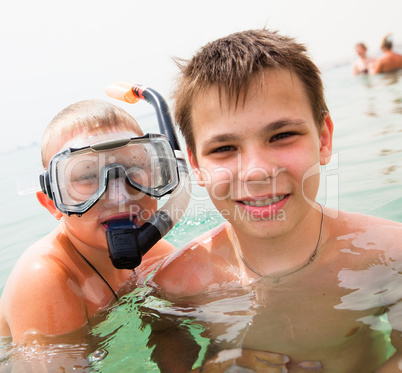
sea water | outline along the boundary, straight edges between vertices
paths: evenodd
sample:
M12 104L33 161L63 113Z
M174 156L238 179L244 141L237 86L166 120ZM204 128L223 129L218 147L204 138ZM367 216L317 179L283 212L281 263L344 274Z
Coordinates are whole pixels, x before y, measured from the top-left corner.
M331 162L321 170L321 183L318 201L327 206L353 212L368 214L402 222L402 71L376 76L352 76L350 64L323 71L327 101L335 127L333 156ZM168 301L154 297L148 288L139 288L131 294L127 295L103 315L103 321L93 327L88 338L80 345L63 345L51 346L44 354L47 364L76 371L116 372L120 371L141 372L159 371L150 358L153 348L149 340L150 326L143 322L148 313L154 316L171 307ZM17 178L40 170L40 146L36 144L29 147L0 154L1 173L0 178L1 198L0 223L0 289L1 291L16 260L28 246L52 230L59 223L37 202L34 194L17 195ZM165 238L178 247L223 221L209 200L204 189L193 182L193 198L184 217ZM27 351L14 349L4 340L0 367L6 370L22 361L21 355L35 356L32 350ZM180 317L180 323L200 346L199 360L210 341L203 336L202 327L189 317ZM157 130L154 116L139 119L145 133ZM82 356L83 351L89 354L88 359L83 363L75 356Z

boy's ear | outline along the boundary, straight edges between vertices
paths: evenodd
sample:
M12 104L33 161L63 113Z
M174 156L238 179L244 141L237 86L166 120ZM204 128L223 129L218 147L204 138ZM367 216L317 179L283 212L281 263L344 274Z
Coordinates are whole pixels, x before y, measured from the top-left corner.
M203 179L201 170L200 169L197 161L196 158L190 148L187 148L187 152L190 164L192 168L194 176L197 182L201 187L205 187L205 183Z
M49 199L49 198L44 192L40 191L39 190L36 194L38 200L40 204L46 208L52 215L56 217L57 220L60 220L63 215L55 206L53 201Z
M331 118L329 113L324 116L324 121L319 138L320 142L320 165L324 165L328 164L331 159L332 151L333 130L334 126Z

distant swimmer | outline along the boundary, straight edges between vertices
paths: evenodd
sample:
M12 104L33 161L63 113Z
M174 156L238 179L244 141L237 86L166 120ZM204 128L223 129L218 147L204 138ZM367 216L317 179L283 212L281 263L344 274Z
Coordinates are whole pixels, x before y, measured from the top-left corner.
M402 68L402 55L396 53L392 51L393 45L393 39L391 34L386 35L381 44L381 48L384 54L371 65L369 70L370 74L374 74L383 73L391 71Z
M359 57L358 58L354 63L353 68L353 73L354 75L363 74L368 74L369 72L369 67L374 61L374 59L372 58L367 57L367 48L365 44L363 43L357 43L355 47L356 53L357 53Z

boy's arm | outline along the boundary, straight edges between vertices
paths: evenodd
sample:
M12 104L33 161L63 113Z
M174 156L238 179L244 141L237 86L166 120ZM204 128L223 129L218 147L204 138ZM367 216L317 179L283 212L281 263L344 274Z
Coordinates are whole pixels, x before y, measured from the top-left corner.
M353 65L352 72L354 75L358 75L360 72L359 66L358 65L358 61L355 61Z
M143 256L141 264L135 270L137 277L137 284L145 282L149 274L157 269L161 264L165 260L174 252L176 251L176 247L171 244L163 239L158 242Z
M165 258L176 250L176 247L174 246L166 240L162 239L156 243L143 257L143 260L141 264L142 266L145 262L148 265L156 260L160 260L161 258Z
M228 264L226 257L220 251L226 251L228 245L227 232L227 224L223 223L193 240L183 247L176 251L165 260L153 277L153 282L167 294L174 297L194 296L207 290L210 285L217 284L221 284L236 280L237 278L226 271Z
M3 315L10 330L14 344L22 341L32 333L45 336L65 334L78 329L86 324L88 320L84 298L81 290L74 278L64 266L55 259L40 257L30 261L29 257L19 261L10 276L1 298Z
M377 74L382 72L382 60L380 59L376 60L374 60L370 65L369 69L369 73L372 75Z
M217 283L223 283L227 281L226 275L221 267L217 266L209 254L208 250L198 247L196 253L190 249L186 250L182 250L170 256L161 266L151 280L167 294L174 297L184 297L197 295L207 290L210 285Z

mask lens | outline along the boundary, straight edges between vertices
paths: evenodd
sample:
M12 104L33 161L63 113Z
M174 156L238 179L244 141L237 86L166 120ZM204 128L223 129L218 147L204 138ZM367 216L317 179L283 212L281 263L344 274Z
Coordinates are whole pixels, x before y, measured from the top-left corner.
M96 194L100 187L100 178L99 171L101 163L102 154L84 154L64 159L59 162L57 166L57 180L60 192L61 202L66 205L71 206L79 205L88 200L92 196Z
M171 189L173 184L176 185L177 181L176 160L168 142L166 141L154 141L150 142L146 142L137 145L135 149L131 149L134 155L130 158L133 162L129 165L126 165L127 169L127 175L132 185L145 193L156 196L161 196Z

